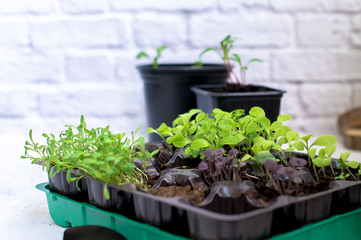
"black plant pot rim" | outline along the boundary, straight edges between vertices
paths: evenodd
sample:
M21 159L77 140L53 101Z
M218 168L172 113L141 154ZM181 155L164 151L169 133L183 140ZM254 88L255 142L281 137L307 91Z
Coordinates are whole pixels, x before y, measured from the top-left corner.
M218 97L227 96L233 96L237 97L246 96L282 96L287 91L272 88L260 85L255 85L251 84L247 86L260 87L261 87L268 90L267 91L251 92L215 92L210 89L219 88L223 88L227 86L226 84L203 84L201 85L196 85L191 87L191 90L197 94L212 96Z
M202 67L196 67L195 68L194 63L169 63L165 64L159 64L159 68L153 68L153 64L147 64L137 65L136 68L141 71L144 72L157 72L164 73L173 72L171 73L178 72L190 71L195 72L217 72L226 70L226 68L224 64L209 63L205 64L204 63Z

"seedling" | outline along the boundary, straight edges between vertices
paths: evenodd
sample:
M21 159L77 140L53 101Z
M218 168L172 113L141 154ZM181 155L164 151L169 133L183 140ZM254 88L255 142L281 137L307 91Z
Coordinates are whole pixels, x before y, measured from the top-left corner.
M104 193L106 197L110 197L107 191L107 184L112 183L117 185L121 185L127 183L134 183L141 188L146 188L146 176L144 173L149 158L154 155L157 151L150 153L145 150L145 142L144 137L135 138L135 134L139 131L140 126L132 134L131 138L127 138L125 133L113 134L109 129L109 125L104 128L88 129L83 116L81 116L80 125L76 127L69 124L66 130L59 135L59 139L56 139L54 134L42 134L46 139L46 144L42 145L36 143L33 139L31 129L29 134L30 140L25 142L25 153L22 158L29 159L34 163L41 163L48 172L51 179L61 170L68 172L66 181L70 182L79 179L85 176L89 176L99 180L105 183ZM71 177L70 170L77 169L81 170L80 176L75 178ZM142 165L141 169L135 166L134 161L141 161ZM56 172L53 171L56 167Z
M201 58L205 53L210 52L216 52L220 57L223 61L228 73L228 75L230 82L236 84L241 85L245 85L246 83L246 70L248 70L248 66L253 62L263 62L263 60L255 58L254 59L250 59L245 65L242 63L241 57L237 54L235 53L231 53L235 39L229 35L223 39L220 43L221 51L219 51L215 48L208 48L201 52L199 56L199 60L194 63L198 66L201 66L202 64ZM232 66L232 62L234 62L239 65L240 69L240 77L238 77L234 70Z
M159 65L158 63L160 56L161 58L161 54L167 47L164 45L162 45L157 48L156 49L156 54L153 58L152 63L153 68L156 69L160 66ZM145 58L150 59L150 56L144 51L142 51L137 54L136 59L138 59Z

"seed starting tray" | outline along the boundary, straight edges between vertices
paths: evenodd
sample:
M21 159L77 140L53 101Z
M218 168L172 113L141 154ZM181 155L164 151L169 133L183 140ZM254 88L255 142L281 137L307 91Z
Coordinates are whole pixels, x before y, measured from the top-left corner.
M50 215L55 223L63 227L72 227L84 225L98 225L110 228L120 233L130 240L186 240L187 238L169 233L151 225L132 220L116 213L106 211L89 204L83 202L79 202L57 193L51 192L48 187L48 183L41 183L35 187L44 192L46 195ZM273 236L268 240L299 240L303 239L314 240L329 239L327 240L338 239L360 239L361 233L361 228L359 223L361 219L361 207L355 210L341 215L336 215L325 220L309 224L293 231Z

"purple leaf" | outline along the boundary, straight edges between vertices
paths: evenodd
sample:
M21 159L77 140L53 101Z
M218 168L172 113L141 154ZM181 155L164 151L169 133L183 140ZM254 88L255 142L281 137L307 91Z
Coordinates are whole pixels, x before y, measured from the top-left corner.
M300 177L300 176L299 172L295 169L291 167L287 167L286 170L287 176L288 174L289 179L293 181L294 179Z
M284 166L280 165L278 165L276 171L275 171L277 175L280 175L278 176L285 174L286 170Z
M234 156L238 154L240 152L238 150L233 148L234 149L232 149L228 152L229 156Z
M215 154L217 155L221 155L224 154L225 150L222 148L218 148L220 149L215 150Z
M232 160L233 158L231 156L227 156L229 157L225 157L223 160L223 163L226 164Z
M273 173L275 172L278 165L279 164L275 161L271 160L266 160L265 164L264 162L264 166L269 172Z
M199 163L198 168L199 170L203 171L208 170L209 166L208 165L205 161L203 161Z
M307 163L308 162L304 159L296 157L292 157L289 161L290 164L294 167L302 167L306 165Z
M215 165L216 169L220 169L224 167L224 163L221 161L219 161L215 163Z
M214 150L210 148L209 148L205 150L205 159L211 159L214 152Z

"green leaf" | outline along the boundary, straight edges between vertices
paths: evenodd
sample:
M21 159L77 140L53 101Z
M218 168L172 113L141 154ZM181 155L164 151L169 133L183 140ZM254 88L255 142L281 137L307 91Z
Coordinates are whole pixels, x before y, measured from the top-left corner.
M349 157L351 153L352 152L347 152L340 154L340 157L345 163Z
M305 141L307 143L311 137L314 137L314 135L310 134L307 135L300 138Z
M284 150L287 152L292 152L296 150L292 147L289 147Z
M259 59L251 59L247 62L246 66L248 66L250 63L255 62L265 62L263 60Z
M247 125L246 130L246 135L250 134L251 133L255 130L256 130L257 126L257 124L253 122L251 122Z
M197 114L196 118L196 122L198 123L205 117L205 113L203 112L201 112Z
M242 66L242 64L240 56L237 54L233 54L234 60L240 65L238 66Z
M312 160L313 163L318 167L323 167L323 159L322 159L318 157L318 158Z
M162 51L164 51L167 47L168 46L162 45L160 46L156 49L157 57L158 59L160 56Z
M290 131L286 133L286 137L289 143L291 142L299 139L298 133L294 131Z
M326 153L328 157L331 157L334 153L336 150L337 146L335 145L329 145L324 148Z
M319 137L314 141L310 147L315 146L325 146L332 145L337 143L337 140L335 136L331 135L324 135Z
M241 160L243 162L251 158L252 158L252 156L248 154L247 154L243 156Z
M290 115L286 114L281 114L283 115L279 115L277 118L278 123L279 122L283 122L292 120L292 117Z
M190 147L193 149L197 149L206 148L210 146L211 144L207 141L203 139L197 139L192 142Z
M148 54L146 52L142 51L143 52L139 52L136 57L136 59L145 58L149 58Z
M316 148L312 148L308 150L308 154L312 160L313 158L314 160L316 153L317 149Z
M332 158L325 158L323 161L323 165L325 166L330 165L332 160L330 159Z
M177 135L175 136L174 137L172 143L175 147L180 148L184 147L185 146L191 142L190 140L185 137L181 135Z
M235 129L235 124L233 120L231 119L223 119L219 122L218 126L220 129L225 130L230 130Z
M110 194L108 188L107 189L107 184L104 184L104 186L103 193L106 200L109 200L110 198Z
M263 109L259 107L252 107L249 112L249 115L256 117L264 117L265 115L265 113Z
M360 165L359 162L355 161L349 161L345 163L346 165L354 169L357 169L359 166Z
M239 134L232 136L227 136L221 139L220 142L221 145L232 145L230 146L238 144L246 138L243 135Z
M294 142L293 141L292 146L299 151L303 151L304 150L304 146L301 142L297 141L298 142Z
M324 159L326 155L326 153L325 149L320 149L318 155L319 158Z
M213 51L217 52L218 51L214 48L208 48L206 49L199 54L199 57L203 57L201 56L208 52Z

